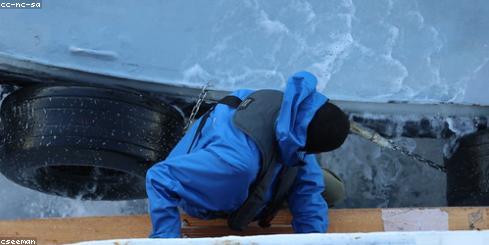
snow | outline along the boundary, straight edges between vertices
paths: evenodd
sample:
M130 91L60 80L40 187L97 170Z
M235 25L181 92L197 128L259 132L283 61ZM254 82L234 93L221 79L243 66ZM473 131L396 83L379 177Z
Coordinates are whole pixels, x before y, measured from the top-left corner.
M247 236L243 237L235 236L231 236L215 238L197 238L163 239L124 239L100 241L93 241L78 243L76 245L94 245L123 244L130 245L141 244L148 245L157 244L180 245L192 245L196 244L203 245L209 244L210 245L228 245L232 244L247 245L279 245L292 244L297 245L304 244L359 245L373 245L377 244L392 245L430 245L434 244L445 245L457 245L461 244L482 245L489 244L489 231L447 231L443 232L386 232L364 233L356 233L308 234L267 235L255 236Z
M297 70L310 70L319 77L319 89L333 99L369 101L383 101L396 100L424 102L447 102L489 104L489 97L484 93L487 82L489 54L489 1L411 1L381 0L377 1L345 0L319 1L315 0L225 1L197 2L190 4L184 1L171 2L148 0L142 5L131 0L108 0L101 4L95 0L80 1L69 0L60 2L45 2L42 10L12 10L2 13L0 32L0 54L89 71L153 81L200 86L205 81L214 79L213 88L231 90L238 88L282 88L287 77ZM22 19L22 28L17 27Z

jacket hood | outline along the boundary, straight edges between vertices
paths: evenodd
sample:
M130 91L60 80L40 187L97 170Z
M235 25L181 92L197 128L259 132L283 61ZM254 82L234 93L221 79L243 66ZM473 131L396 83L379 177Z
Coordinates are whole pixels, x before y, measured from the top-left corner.
M308 126L316 112L322 105L328 101L327 97L316 91L317 79L314 75L306 71L302 71L296 73L288 79L284 93L282 104L276 124L276 131L277 141L279 146L280 156L283 163L288 166L302 165L306 153L302 150L305 145Z

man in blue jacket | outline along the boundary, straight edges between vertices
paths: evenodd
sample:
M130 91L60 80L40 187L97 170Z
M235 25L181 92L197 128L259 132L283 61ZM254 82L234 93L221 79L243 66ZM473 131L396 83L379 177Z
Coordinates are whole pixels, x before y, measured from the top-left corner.
M284 198L287 202L293 216L292 226L296 233L326 232L328 227L327 204L321 194L324 189L322 170L313 154L337 149L344 141L349 131L349 124L346 115L323 95L316 91L317 79L309 72L298 72L289 78L284 92L269 90L237 90L216 106L193 125L165 160L154 165L147 171L146 184L153 230L150 237L181 237L179 207L191 216L206 219L227 217L231 228L241 230L252 220L259 220L266 227Z

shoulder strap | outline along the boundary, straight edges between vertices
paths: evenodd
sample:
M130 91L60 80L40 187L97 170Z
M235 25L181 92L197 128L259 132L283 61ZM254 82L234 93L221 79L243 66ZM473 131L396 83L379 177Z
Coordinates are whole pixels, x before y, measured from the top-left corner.
M233 95L230 95L226 96L220 100L219 101L218 103L220 104L224 104L229 106L230 107L235 109L238 108L242 101L239 97Z
M233 230L242 230L248 226L248 224L254 220L260 211L266 204L266 194L273 181L275 172L273 170L278 163L276 158L278 149L275 133L275 125L276 119L279 113L283 96L282 92L275 90L259 90L247 96L239 106L233 118L234 125L239 128L256 143L261 155L261 166L255 180L251 185L249 189L249 195L242 205L231 213L228 218L228 226Z
M292 187L300 167L299 166L291 167L284 166L279 174L276 185L274 191L272 199L262 212L261 217L258 223L261 228L266 228L271 226L271 222L274 218L286 200Z
M202 130L210 114L214 109L215 105L211 108L201 116L201 120L195 133L191 143L188 149L187 153L191 153L190 152L197 138L199 137ZM240 104L242 101L239 97L231 95L228 95L218 101L218 104L224 104L236 109Z

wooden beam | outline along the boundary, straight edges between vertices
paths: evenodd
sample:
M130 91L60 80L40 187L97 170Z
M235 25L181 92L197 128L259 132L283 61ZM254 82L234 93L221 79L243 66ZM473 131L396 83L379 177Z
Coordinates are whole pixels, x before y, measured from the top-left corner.
M390 230L460 230L489 229L489 207L454 207L452 208L427 208L405 209L332 209L329 213L330 224L329 232L340 232L344 233L357 232L370 232ZM143 238L148 236L151 228L149 217L145 215L127 216L90 217L72 218L56 218L25 220L0 221L0 236L29 237L35 237L39 244L56 244L92 240L123 238ZM259 227L254 223L246 230L242 232L235 232L228 229L226 225L226 221L221 219L205 221L182 215L182 233L189 237L201 237L235 235L246 235L292 233L290 225L292 218L288 211L281 211L273 222L271 228L263 229Z

